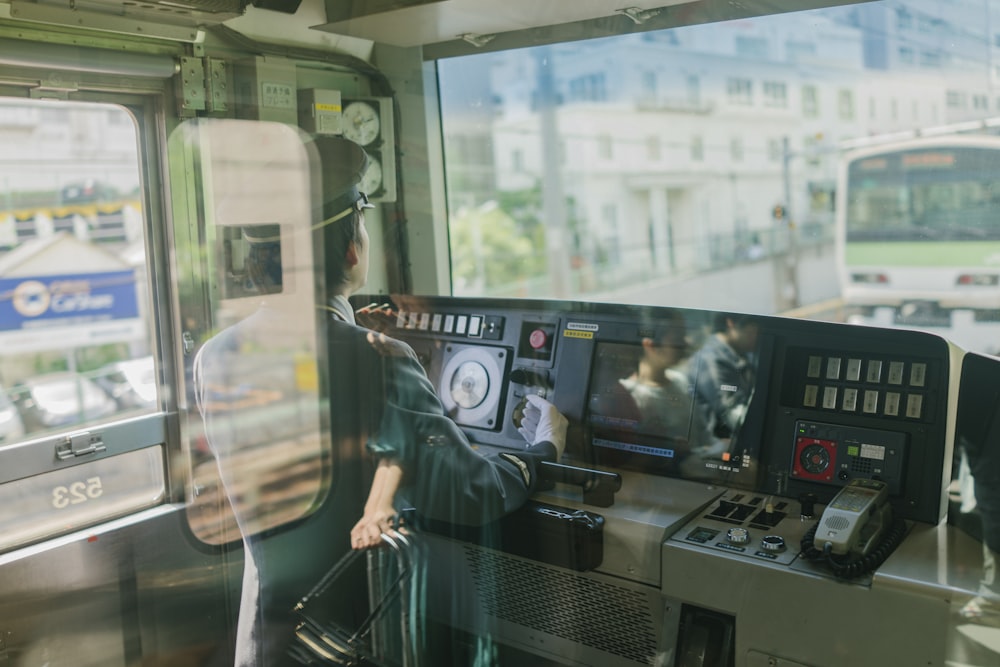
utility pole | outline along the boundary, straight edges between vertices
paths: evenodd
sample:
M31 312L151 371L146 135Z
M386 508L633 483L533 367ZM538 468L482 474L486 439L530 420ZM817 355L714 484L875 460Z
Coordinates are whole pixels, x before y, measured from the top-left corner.
M556 114L558 99L555 85L554 64L551 47L535 48L536 78L536 89L539 118L542 168L542 180L543 224L545 232L547 263L551 296L557 298L567 298L570 294L570 253L566 247L568 236L564 194L561 180L558 130Z
M776 258L774 266L776 289L776 302L780 311L796 308L800 305L798 282L798 261L797 232L792 204L791 169L790 161L793 157L788 136L782 138L783 198L784 196L783 208L784 216L783 220L788 237L788 246L787 253L782 257Z

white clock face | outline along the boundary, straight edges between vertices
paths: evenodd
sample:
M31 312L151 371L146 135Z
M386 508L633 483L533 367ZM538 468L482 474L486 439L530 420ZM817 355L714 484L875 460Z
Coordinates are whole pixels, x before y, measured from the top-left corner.
M366 102L359 101L348 104L343 111L343 133L344 137L363 146L370 144L378 138L380 131L380 119L378 111L374 106Z
M382 167L379 161L373 157L369 156L369 165L358 186L359 190L371 196L382 189L383 177Z

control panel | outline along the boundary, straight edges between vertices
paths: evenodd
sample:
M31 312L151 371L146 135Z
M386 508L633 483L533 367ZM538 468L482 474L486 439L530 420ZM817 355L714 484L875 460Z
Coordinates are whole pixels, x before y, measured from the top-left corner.
M941 519L950 439L946 422L948 395L956 369L952 347L941 338L913 331L849 328L844 325L700 310L563 302L443 298L407 295L377 307L382 329L412 346L438 392L443 408L466 432L471 442L501 448L526 447L518 429L526 395L537 394L549 399L569 419L567 450L561 463L606 471L626 470L716 484L746 498L727 499L709 513L697 533L680 539L726 549L747 549L770 561L779 554L778 537L759 543L785 516L784 499L810 494L822 505L855 480L884 482L896 517L933 523ZM752 327L753 349L728 349L725 332L735 326ZM359 297L355 303L382 303L375 297Z
M729 491L672 536L671 542L698 546L711 550L782 565L790 565L799 554L799 543L809 525L801 519L799 504L791 500L738 491Z

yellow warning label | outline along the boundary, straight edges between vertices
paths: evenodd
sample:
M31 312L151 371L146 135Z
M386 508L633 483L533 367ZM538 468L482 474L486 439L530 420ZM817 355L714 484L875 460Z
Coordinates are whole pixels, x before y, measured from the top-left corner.
M342 108L340 104L316 103L314 106L315 110L320 111L336 112L340 112Z
M590 331L581 331L565 329L563 334L565 338L566 337L582 339L592 339L594 336L594 332Z

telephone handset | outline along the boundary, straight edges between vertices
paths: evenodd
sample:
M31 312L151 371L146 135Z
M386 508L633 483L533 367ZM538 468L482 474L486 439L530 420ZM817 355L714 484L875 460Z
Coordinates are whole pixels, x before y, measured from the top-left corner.
M880 566L902 540L906 532L906 524L901 519L893 520L891 505L888 501L888 485L883 481L867 479L854 479L829 503L818 523L805 534L801 542L801 555L808 560L824 560L838 578L854 578L870 572Z
M891 507L888 503L888 485L883 481L866 479L854 479L829 503L819 522L815 537L816 546L825 549L829 546L830 553L838 555L854 554L863 556L870 552L879 537L888 529L891 518Z

